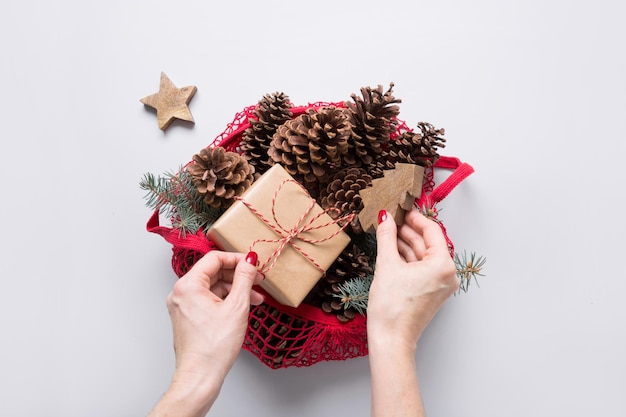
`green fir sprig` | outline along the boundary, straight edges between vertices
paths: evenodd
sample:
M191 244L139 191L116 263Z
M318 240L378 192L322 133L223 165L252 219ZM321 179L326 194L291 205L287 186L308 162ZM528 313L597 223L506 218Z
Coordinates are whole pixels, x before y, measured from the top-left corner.
M223 213L223 209L215 208L208 205L203 201L203 197L197 190L189 173L182 166L177 172L165 172L161 177L146 172L140 182L140 188L148 192L144 197L148 208L158 211L171 219L173 228L180 230L183 237L188 233L194 234L202 228L208 227Z
M475 281L477 286L480 287L478 281L478 276L485 276L481 273L483 267L486 262L486 258L482 256L477 256L473 251L469 256L465 251L461 254L455 252L454 259L457 272L456 273L460 279L460 283L458 292L462 292L466 293L468 290L472 279Z
M373 275L368 275L364 277L356 277L348 280L338 285L340 290L341 291L333 296L339 298L345 309L352 308L361 314L365 315L368 303L369 291L373 279Z

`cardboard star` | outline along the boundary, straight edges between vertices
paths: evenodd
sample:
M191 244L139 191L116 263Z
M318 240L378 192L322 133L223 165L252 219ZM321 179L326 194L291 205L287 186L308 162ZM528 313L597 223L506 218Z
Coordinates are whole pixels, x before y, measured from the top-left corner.
M392 216L398 225L403 223L405 211L412 209L415 199L420 197L422 188L424 167L412 164L398 163L393 170L384 170L384 176L373 180L371 186L359 191L364 207L358 216L362 228L365 232L374 233L378 223L377 219L379 211L384 209Z
M188 107L188 105L197 90L196 86L189 86L178 89L163 71L160 78L160 85L159 92L143 98L140 101L145 105L155 109L157 113L157 119L159 128L164 131L168 128L175 119L183 120L194 123L193 117Z

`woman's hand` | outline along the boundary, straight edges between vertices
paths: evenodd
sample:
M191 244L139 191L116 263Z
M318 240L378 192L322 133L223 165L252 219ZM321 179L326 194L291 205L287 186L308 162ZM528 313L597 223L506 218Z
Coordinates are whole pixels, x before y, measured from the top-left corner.
M423 216L418 210L412 210L406 214L404 223L398 230L392 218L385 214L381 214L377 234L378 250L374 280L370 290L368 310L368 335L375 337L391 338L406 347L414 350L421 334L445 300L457 290L459 284L454 263L449 253L447 243L439 225Z
M404 224L398 229L392 218L384 211L380 212L377 233L378 250L375 273L369 295L367 328L372 390L372 416L424 416L424 411L415 366L415 351L421 334L443 303L457 289L459 284L454 263L449 254L446 240L439 225L426 218L415 209L406 214Z
M167 299L167 305L172 323L176 366L171 385L167 392L152 412L151 416L166 415L173 410L176 416L204 416L216 398L224 380L240 351L244 339L251 304L259 304L263 302L263 296L251 288L261 282L264 277L256 271L257 256L253 251L247 255L216 251L211 251L196 263L191 270L177 281Z

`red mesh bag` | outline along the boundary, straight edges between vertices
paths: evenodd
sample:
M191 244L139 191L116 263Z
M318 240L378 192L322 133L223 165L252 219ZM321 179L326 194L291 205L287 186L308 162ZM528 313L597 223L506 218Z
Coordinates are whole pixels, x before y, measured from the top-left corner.
M366 316L358 314L350 322L342 323L334 315L323 312L322 308L304 303L297 308L286 306L277 302L261 289L256 289L265 295L265 302L258 306L252 306L249 316L248 328L243 347L271 369L309 366L321 361L343 360L367 355ZM217 248L206 236L203 230L181 237L179 230L159 225L159 213L157 209L147 223L147 231L161 235L171 245L173 252L171 262L173 270L180 279L205 253ZM433 167L426 169L421 197L415 202L416 207L428 208L433 207L444 198L465 178L473 172L472 167L456 158L441 156ZM254 117L255 104L236 114L233 120L220 135L218 135L210 146L220 146L230 151L240 152L239 145L243 133L250 125L248 121L250 117ZM343 102L333 103L317 102L303 106L290 108L294 118L311 108L319 108L325 106L345 107ZM435 184L433 169L444 169L453 171L441 184ZM411 130L404 121L398 120L396 132L392 134L392 140L402 132ZM436 211L432 217L440 224L448 242L450 253L454 254L454 247L443 225L436 217Z

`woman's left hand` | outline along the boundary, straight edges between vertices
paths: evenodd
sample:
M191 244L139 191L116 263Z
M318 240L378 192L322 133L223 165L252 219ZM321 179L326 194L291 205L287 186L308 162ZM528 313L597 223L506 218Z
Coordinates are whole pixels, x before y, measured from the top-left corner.
M177 415L184 416L205 415L218 394L224 380L236 359L243 343L248 322L248 316L251 304L257 305L263 302L263 296L251 287L262 282L263 276L256 270L257 256L253 251L247 254L211 251L196 263L191 270L177 281L167 299L167 304L172 324L176 366L170 388L153 411L153 415L164 415L160 411L175 410Z

